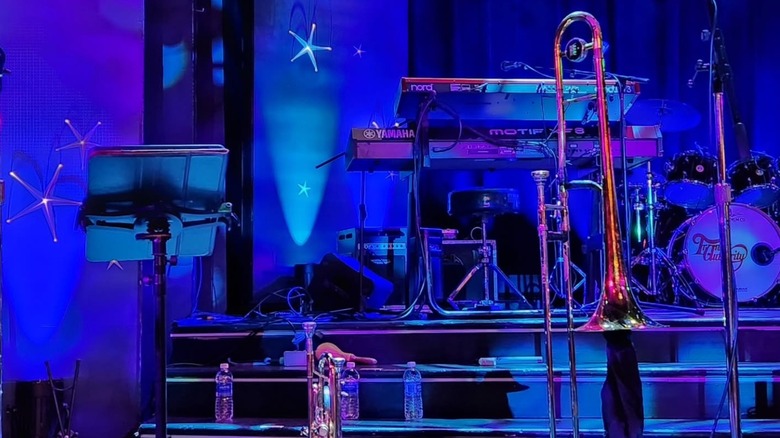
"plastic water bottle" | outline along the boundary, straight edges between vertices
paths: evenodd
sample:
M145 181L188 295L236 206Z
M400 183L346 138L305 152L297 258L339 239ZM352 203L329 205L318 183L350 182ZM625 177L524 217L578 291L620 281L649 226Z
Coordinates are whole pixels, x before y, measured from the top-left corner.
M216 387L215 416L216 422L221 423L231 422L233 418L233 376L229 369L229 363L222 363L215 379Z
M342 384L341 415L343 420L355 420L359 419L359 383L360 377L354 362L347 362L346 367L342 375Z
M411 361L407 363L407 368L404 373L403 377L404 385L404 413L406 421L415 421L423 418L422 380L421 373L417 370L415 362Z

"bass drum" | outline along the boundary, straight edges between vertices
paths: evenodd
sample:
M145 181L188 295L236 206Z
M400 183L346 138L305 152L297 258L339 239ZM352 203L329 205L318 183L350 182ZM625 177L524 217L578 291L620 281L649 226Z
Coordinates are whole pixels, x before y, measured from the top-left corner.
M731 204L732 259L734 268L735 295L739 303L753 302L767 294L775 287L780 277L780 256L772 257L769 252L780 247L780 229L770 217L759 209L743 204ZM716 207L712 207L689 219L675 231L667 248L667 255L689 276L702 291L718 301L722 301L721 261L718 216Z

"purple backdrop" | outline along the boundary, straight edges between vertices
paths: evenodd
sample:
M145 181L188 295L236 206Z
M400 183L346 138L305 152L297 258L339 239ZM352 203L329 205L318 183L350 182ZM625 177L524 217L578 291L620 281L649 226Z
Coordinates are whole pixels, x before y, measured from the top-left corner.
M135 144L140 142L143 84L143 0L82 0L78 2L54 0L45 3L18 1L4 3L0 21L0 45L7 53L6 67L13 72L5 77L0 97L0 146L2 150L2 177L6 182L7 199L3 209L3 378L7 382L45 378L44 361L50 361L55 376L68 378L73 372L75 359L83 360L74 428L85 438L121 436L136 426L137 398L138 322L137 265L129 263L115 265L87 263L84 256L85 235L76 225L78 206L54 204L52 222L59 241L55 243L42 208L5 223L31 204L40 202L8 173L13 172L35 190L44 191L59 164L63 166L50 196L79 202L85 197L86 175L79 140L94 128L85 146ZM14 394L8 390L6 404Z

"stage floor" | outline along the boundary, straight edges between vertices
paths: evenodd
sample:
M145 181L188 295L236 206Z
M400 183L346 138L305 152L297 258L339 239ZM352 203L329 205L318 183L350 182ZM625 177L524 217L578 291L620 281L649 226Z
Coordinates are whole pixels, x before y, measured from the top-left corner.
M345 421L343 429L344 436L361 437L409 437L426 436L451 437L549 437L549 423L547 419L520 419L498 420L474 419L424 419L418 422L365 420ZM238 419L232 424L222 424L174 420L168 423L169 436L173 438L194 437L288 437L299 436L304 420L262 420ZM644 437L687 437L691 438L710 437L714 420L659 420L651 419L646 421ZM742 436L747 437L775 438L780 437L780 420L742 420ZM582 438L604 437L603 425L600 419L583 418L579 424ZM558 437L571 436L571 420L558 420L557 425ZM141 425L138 438L154 438L154 422ZM721 437L728 436L729 419L720 419L714 436Z

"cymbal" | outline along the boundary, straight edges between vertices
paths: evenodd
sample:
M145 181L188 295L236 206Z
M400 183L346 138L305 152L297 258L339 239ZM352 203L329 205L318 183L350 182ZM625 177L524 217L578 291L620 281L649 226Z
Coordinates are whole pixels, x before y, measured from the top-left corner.
M663 99L649 99L647 100L640 100L635 103L626 115L626 119L629 124L645 126L660 125L661 132L679 132L694 128L701 122L701 116L697 110L685 103Z

